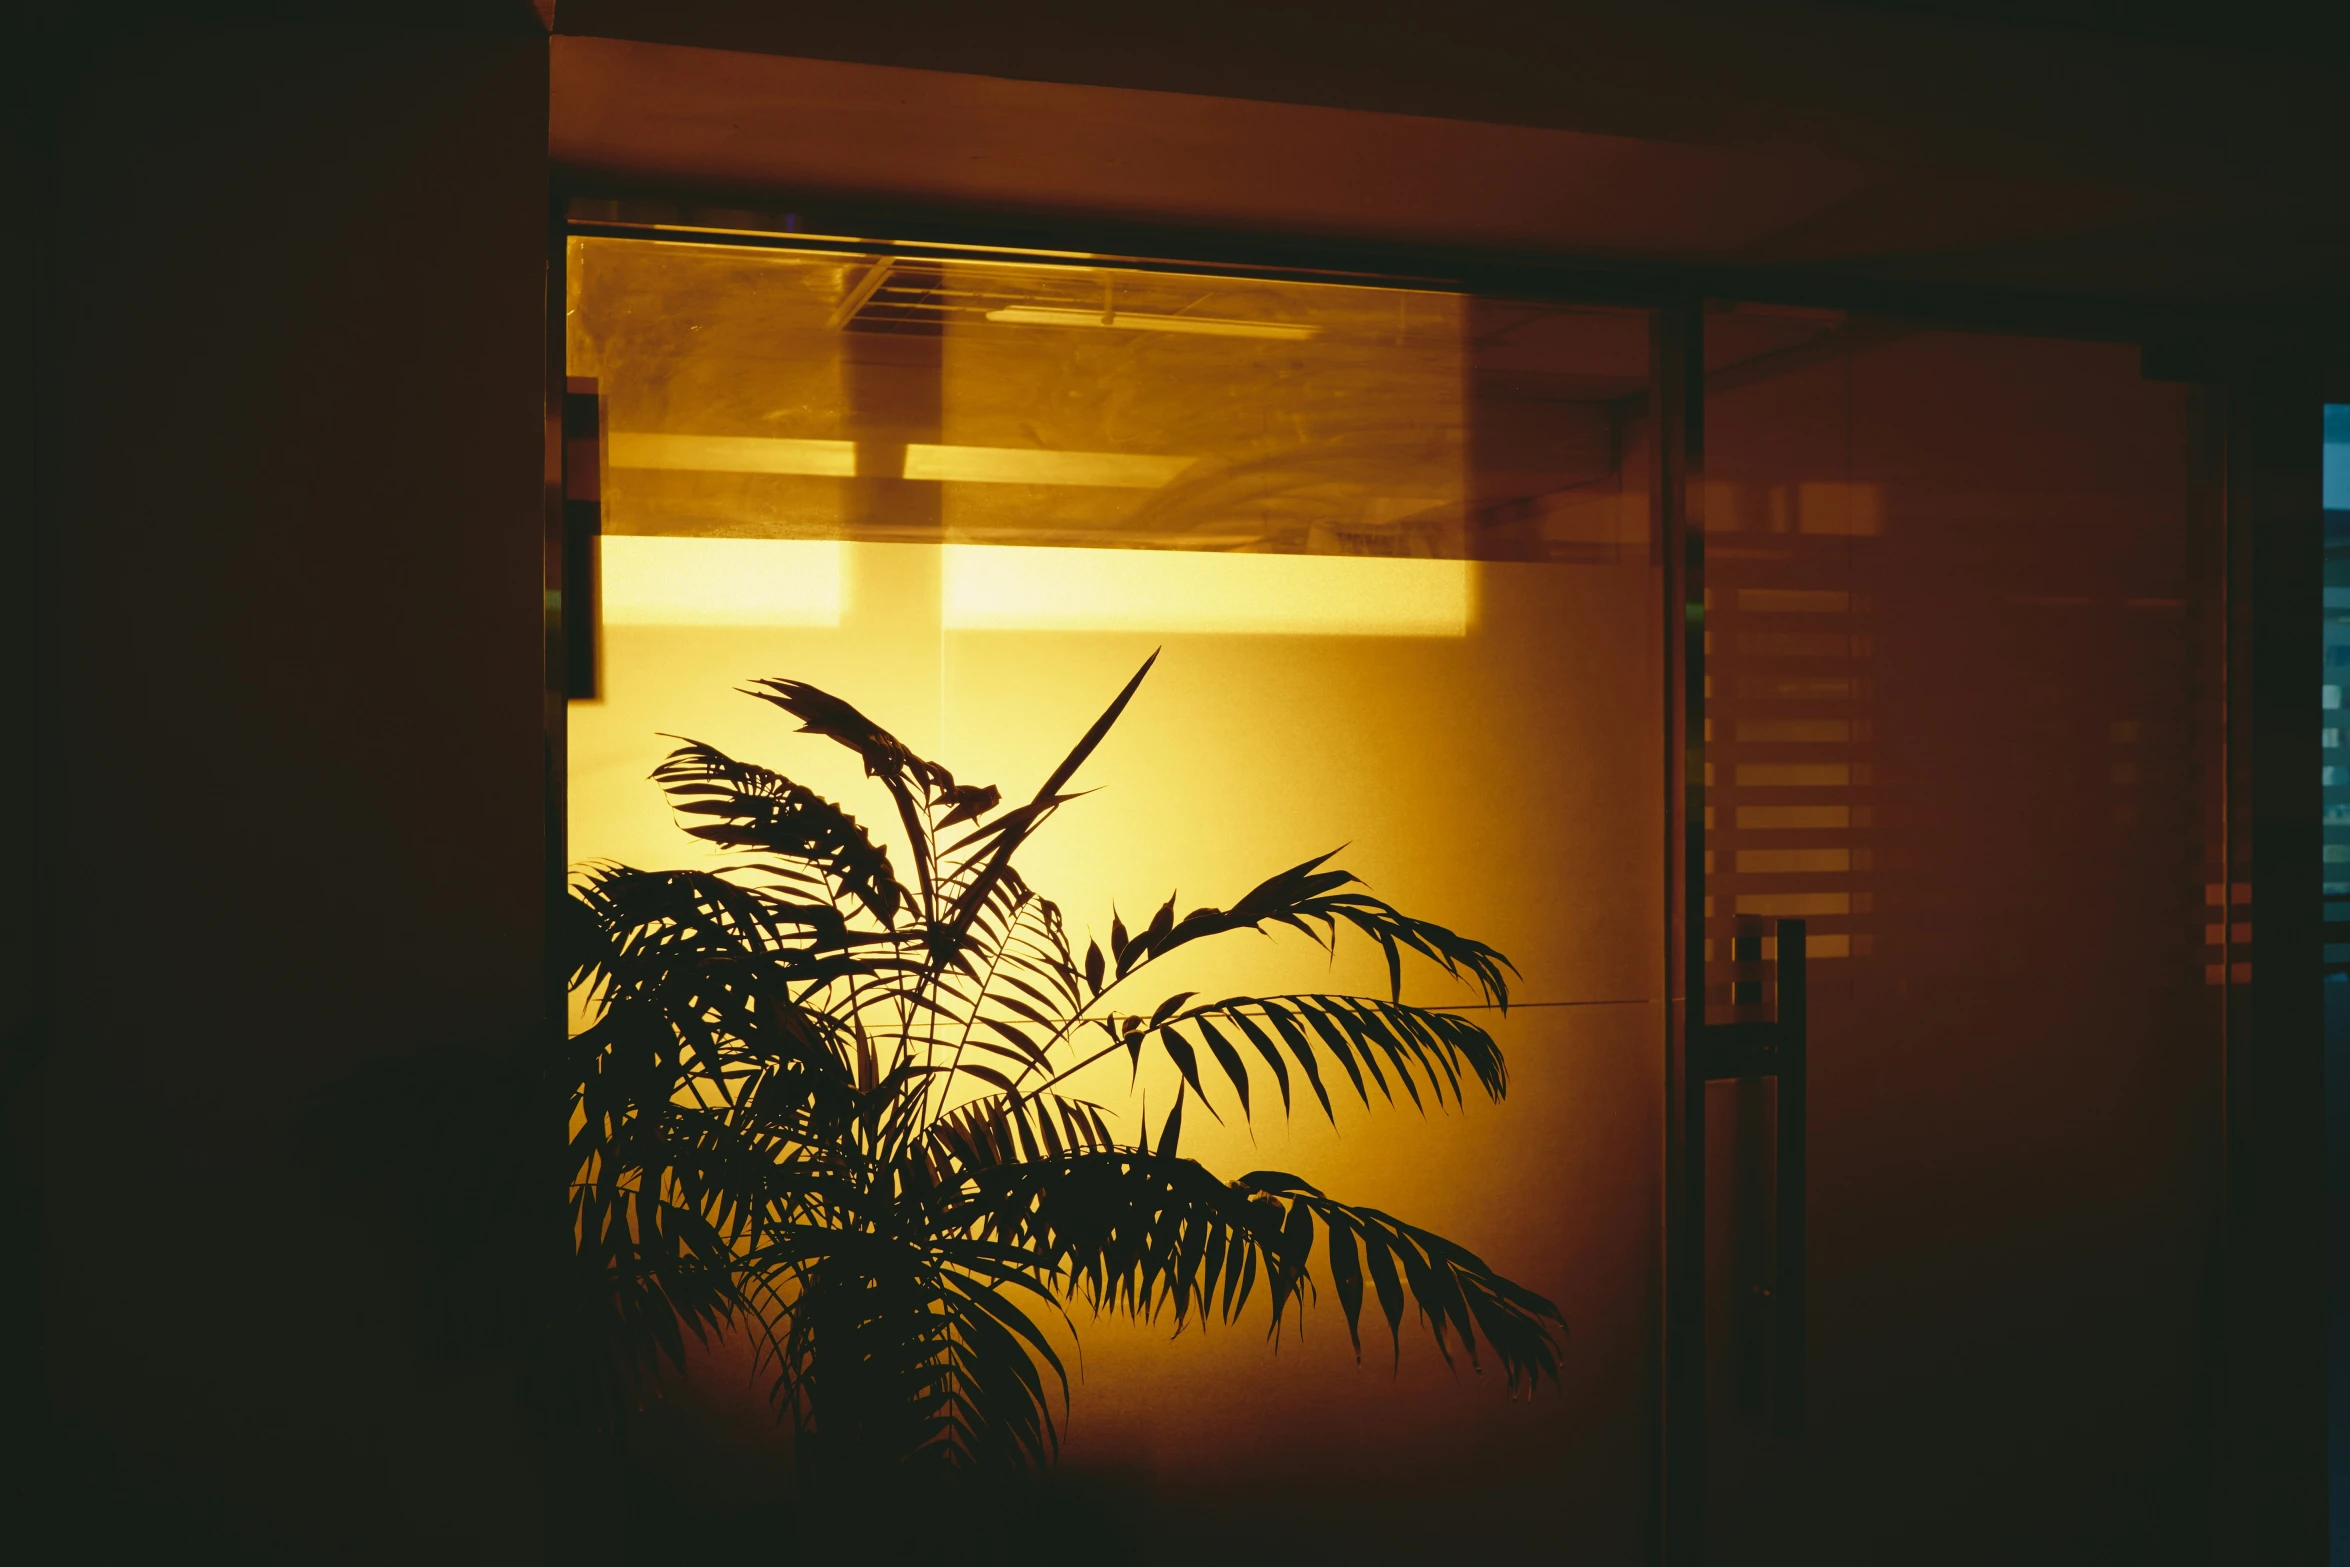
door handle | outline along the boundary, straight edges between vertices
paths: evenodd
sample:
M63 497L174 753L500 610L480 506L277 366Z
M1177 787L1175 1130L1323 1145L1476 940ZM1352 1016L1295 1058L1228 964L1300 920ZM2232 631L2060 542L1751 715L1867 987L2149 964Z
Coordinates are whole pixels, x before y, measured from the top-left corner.
M1806 1340L1807 991L1805 922L1794 919L1774 920L1774 997L1769 1020L1704 1025L1697 1032L1704 1080L1776 1080L1772 1169L1774 1241L1768 1282L1742 1281L1754 1293L1737 1304L1742 1317L1761 1331L1738 1335L1744 1341L1739 1374L1742 1400L1767 1409L1775 1426L1787 1436L1801 1435L1805 1416ZM1734 938L1733 959L1747 957L1736 949L1760 939L1745 933Z

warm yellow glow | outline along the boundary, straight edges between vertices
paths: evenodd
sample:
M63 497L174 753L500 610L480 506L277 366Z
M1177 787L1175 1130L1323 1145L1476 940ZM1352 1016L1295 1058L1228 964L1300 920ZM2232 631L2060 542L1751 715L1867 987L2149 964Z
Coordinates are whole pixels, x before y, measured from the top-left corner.
M1464 637L1473 621L1475 565L1467 561L1118 550L1041 550L1021 547L949 546L942 552L941 617L945 630L1116 631L1426 637ZM843 545L830 541L611 535L602 540L602 620L609 625L826 627L840 624L845 599Z
M842 545L832 541L608 535L601 540L602 620L609 625L830 627L840 623L842 605Z
M1024 800L1154 647L1166 649L1129 709L1070 786L1095 792L1061 810L1020 852L1022 874L1061 905L1079 948L1180 894L1179 909L1231 902L1273 870L1335 847L1378 896L1492 942L1522 966L1524 1007L1494 1018L1512 1063L1509 1101L1447 1113L1365 1112L1334 1077L1335 1127L1298 1082L1294 1117L1263 1075L1246 1123L1227 1093L1186 1113L1182 1149L1219 1174L1276 1168L1458 1238L1564 1307L1580 1349L1569 1398L1510 1405L1408 1333L1397 1370L1375 1326L1359 1366L1325 1287L1309 1338L1267 1353L1261 1293L1246 1323L1204 1333L1079 1314L1084 1369L1069 1458L1169 1487L1200 1484L1199 1453L1278 1480L1349 1453L1381 1469L1409 1448L1521 1453L1576 1473L1564 1432L1637 1420L1637 1346L1649 1323L1656 1226L1648 1183L1661 1143L1661 803L1666 797L1652 655L1664 642L1648 557L1647 456L1644 329L1638 319L1475 304L1453 296L1258 280L1094 277L1151 319L978 322L968 302L1028 299L960 262L938 264L940 336L926 343L828 326L868 259L679 249L580 240L572 371L597 377L615 431L605 495L607 617L599 699L574 705L567 731L569 856L653 867L728 863L687 836L649 772L684 734L773 767L856 814L910 876L903 826L858 757L738 693L748 678L790 676L836 692L965 780ZM1134 997L1323 990L1385 995L1388 973L1374 945L1342 939L1336 961L1291 931L1176 951ZM1119 1056L1076 1085L1133 1138L1162 1126L1179 1074L1172 1060ZM1408 965L1406 996L1443 1004L1468 999L1425 963ZM805 565L767 535L848 541ZM1090 303L1062 285L1030 305Z
M615 433L609 436L609 465L615 468L760 473L849 477L855 474L855 442L843 440L801 439L638 433Z
M916 480L1155 489L1163 486L1197 459L1187 456L916 443L905 446L902 471L879 476ZM716 436L623 432L609 436L611 467L625 469L852 477L861 475L856 442L844 440Z
M1147 331L1294 341L1312 338L1319 329L1305 325L1145 313L1107 312L1051 307L1012 306L988 312L985 319L995 323L1109 328L1114 330Z
M1473 616L1473 563L1457 560L1120 550L1037 549L1005 546L951 546L944 552L942 602L944 626L954 630L1121 631L1443 637L1465 637Z
M910 444L906 449L903 478L917 480L1136 488L1161 488L1194 461L1193 457L1001 447Z

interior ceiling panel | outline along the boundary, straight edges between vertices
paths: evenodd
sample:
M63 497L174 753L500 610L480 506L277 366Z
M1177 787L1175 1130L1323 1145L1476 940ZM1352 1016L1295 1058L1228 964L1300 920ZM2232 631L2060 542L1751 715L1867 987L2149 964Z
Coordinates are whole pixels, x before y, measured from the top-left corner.
M1177 27L1052 1L984 14L912 0L871 18L714 0L562 0L555 43L553 153L578 192L821 201L1607 260L1633 259L1949 286L2239 306L2338 300L2350 268L2350 213L2332 199L2343 149L2345 61L2337 51L2285 52L2252 40L2101 34L2074 15L2044 27L1851 4L1500 5L1258 7L1201 0Z
M2344 8L2260 0L2188 20L2185 0L1656 0L1637 7L1584 0L1190 0L1180 11L1103 9L1095 0L1025 0L1017 6L975 7L951 0L899 0L885 8L779 6L771 0L560 0L556 26L562 33L1027 80L1203 95L1727 146L1796 146L1918 167L2194 184L2225 180L2283 189L2320 170L2350 60L2329 44L2350 31Z
M680 181L706 189L921 201L1031 213L1083 213L1127 220L1607 255L1699 257L1733 253L1861 195L1883 176L1860 161L1790 150L1773 152L1260 101L1053 83L578 37L556 39L553 155L574 176Z

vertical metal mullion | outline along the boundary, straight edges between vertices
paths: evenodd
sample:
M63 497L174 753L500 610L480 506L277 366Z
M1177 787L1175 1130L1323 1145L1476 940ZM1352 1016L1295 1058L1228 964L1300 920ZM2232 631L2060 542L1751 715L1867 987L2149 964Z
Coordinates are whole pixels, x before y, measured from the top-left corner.
M567 897L567 761L570 664L566 595L568 569L566 471L568 251L562 199L549 200L545 297L545 373L542 547L542 729L544 808L542 880L545 904L544 1027L550 1044L559 1047L567 1032L567 975L553 944Z
M567 378L564 399L563 511L562 610L566 703L600 697L600 609L601 495L606 444L606 403L594 378Z
M2228 849L2222 1262L2224 1371L2218 1420L2216 1555L2233 1561L2315 1561L2325 1550L2323 1208L2323 968L2321 726L2323 577L2321 381L2306 365L2254 360L2231 366L2223 401L2227 619ZM2241 875L2250 902L2237 903Z
M1692 300L1657 311L1652 339L1652 374L1658 410L1656 507L1663 569L1666 820L1666 1116L1664 1194L1660 1559L1670 1567L1695 1567L1702 1561L1706 1418L1704 1231L1705 1074L1700 1060L1704 1014L1704 770L1705 638L1702 521L1698 508L1703 460L1703 310Z
M1776 921L1777 975L1774 1018L1777 1077L1774 1123L1774 1230L1776 1254L1772 1275L1771 1385L1774 1424L1783 1436L1794 1438L1804 1434L1807 1405L1808 1359L1808 963L1806 922L1795 918Z
M560 195L550 199L547 238L542 570L542 732L544 797L542 1073L560 1071L568 1035L568 971L558 944L568 901L568 705L573 693L571 619L583 610L571 597L573 510L567 492L569 384L567 379L568 233ZM622 1484L615 1449L586 1426L541 1406L531 1415L545 1484L541 1518L547 1557L585 1563L616 1562L616 1545L600 1524L598 1501ZM543 1300L521 1330L522 1376L535 1381L563 1354L560 1323L546 1318ZM561 1182L538 1193L529 1211L540 1226L526 1244L568 1247L570 1224ZM535 1106L544 1161L529 1168L559 1174L569 1137L559 1093L551 1101L542 1093Z
M2194 703L2193 731L2202 798L2195 921L2217 924L2216 940L2206 942L2208 969L2197 1031L2208 1047L2194 1061L2196 1098L2207 1107L2208 1195L2192 1217L2204 1240L2189 1471L2201 1489L2181 1551L2184 1560L2212 1560L2216 1516L2220 1405L2226 1363L2226 1259L2224 1246L2227 1036L2233 1002L2230 889L2245 873L2235 864L2234 768L2240 760L2230 721L2237 708L2231 688L2236 636L2230 583L2236 578L2227 528L2225 391L2205 375L2192 380L2187 396L2189 577L2195 614L2192 665L2198 685ZM2149 367L2148 379L2164 378Z

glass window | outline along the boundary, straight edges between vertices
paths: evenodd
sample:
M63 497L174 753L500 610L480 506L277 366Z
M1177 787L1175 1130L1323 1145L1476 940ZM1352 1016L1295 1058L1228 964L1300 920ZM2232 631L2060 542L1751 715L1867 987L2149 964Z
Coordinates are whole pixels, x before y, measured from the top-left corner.
M1406 1337L1399 1368L1372 1332L1359 1366L1329 1295L1276 1355L1255 1316L1204 1332L1078 1318L1084 1369L1069 1422L1063 1484L1111 1488L1135 1528L1207 1546L1236 1526L1316 1560L1420 1538L1455 1560L1532 1543L1627 1559L1646 1535L1661 1155L1661 619L1652 538L1648 321L1643 313L1411 289L1052 261L767 250L597 239L572 242L570 367L605 403L599 696L570 710L570 854L650 868L704 863L648 775L683 735L785 770L895 844L896 828L854 758L739 693L754 678L803 679L847 699L960 778L1024 799L1154 648L1159 661L1065 806L1024 854L1027 879L1061 906L1080 947L1161 903L1227 904L1270 873L1333 849L1383 899L1500 947L1523 976L1499 1035L1512 1071L1507 1101L1439 1113L1338 1102L1334 1126L1307 1102L1286 1120L1261 1076L1254 1122L1190 1112L1182 1147L1222 1176L1275 1168L1448 1234L1559 1304L1569 1329L1565 1396L1510 1403L1495 1377L1454 1376L1425 1339ZM1236 940L1172 958L1166 989L1385 991L1376 948ZM1126 1138L1155 1127L1174 1097L1174 1068L1116 1060L1084 1080ZM1426 968L1406 971L1408 1000L1475 1003ZM1298 1485L1360 1506L1294 1507Z

